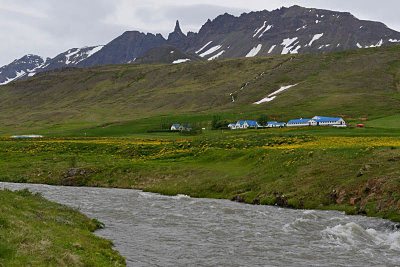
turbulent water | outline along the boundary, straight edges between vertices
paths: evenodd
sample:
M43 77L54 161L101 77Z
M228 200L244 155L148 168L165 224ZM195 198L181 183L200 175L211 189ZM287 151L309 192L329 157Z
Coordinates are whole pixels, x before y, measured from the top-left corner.
M96 231L97 235L112 240L117 250L126 258L128 266L315 266L400 266L400 231L396 231L393 223L382 219L353 216L347 216L340 212L330 211L309 211L284 209L276 207L245 205L225 200L195 199L184 196L169 197L132 190L93 188L61 187L36 185L0 183L0 189L7 188L12 190L28 188L33 192L41 192L47 199L78 208L82 212L105 223L105 229Z

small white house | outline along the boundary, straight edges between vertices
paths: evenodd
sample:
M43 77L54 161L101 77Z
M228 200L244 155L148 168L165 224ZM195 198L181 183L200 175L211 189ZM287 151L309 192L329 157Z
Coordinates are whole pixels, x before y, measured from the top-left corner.
M236 129L241 129L254 128L258 128L261 126L255 121L251 121L248 120L244 121L238 121L236 124Z
M171 131L175 131L179 130L180 124L173 124L171 127Z
M178 130L183 131L190 131L192 130L192 126L190 124L186 123L182 123L179 127Z

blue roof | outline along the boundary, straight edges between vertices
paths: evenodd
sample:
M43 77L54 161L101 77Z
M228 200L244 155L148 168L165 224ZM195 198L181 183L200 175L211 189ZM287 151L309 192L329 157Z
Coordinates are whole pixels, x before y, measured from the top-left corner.
M300 123L302 124L307 123L311 120L309 119L297 119L293 120L291 120L287 123L293 124L296 123Z
M258 123L256 121L252 121L246 120L247 124L250 126L258 126Z
M180 127L180 124L173 124L172 126L176 127Z
M320 122L335 122L341 119L341 117L337 117L335 118L331 117L327 117L317 116L318 117L321 119L314 119L315 121Z
M239 119L238 123L241 125L245 124L244 123L244 121L240 121Z
M267 124L276 124L278 122L276 121L270 121L272 122L267 122Z

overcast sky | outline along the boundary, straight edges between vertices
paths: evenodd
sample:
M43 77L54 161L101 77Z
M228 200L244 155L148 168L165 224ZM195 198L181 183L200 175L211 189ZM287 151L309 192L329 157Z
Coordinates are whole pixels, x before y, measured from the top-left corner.
M239 15L244 12L264 10L273 10L282 6L290 6L295 4L303 6L351 12L360 19L380 21L400 32L400 0L304 0L204 0L64 0L0 0L0 66L4 65L27 54L35 54L45 57L52 57L71 48L103 44L107 43L127 30L137 30L145 32L162 33L165 37L173 30L176 19L180 20L183 32L198 31L208 18L212 19L221 14L227 12L235 15Z

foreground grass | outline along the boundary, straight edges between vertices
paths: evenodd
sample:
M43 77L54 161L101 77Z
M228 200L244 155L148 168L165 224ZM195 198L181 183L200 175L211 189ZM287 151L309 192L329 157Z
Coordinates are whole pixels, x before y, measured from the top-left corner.
M77 211L62 205L47 201L38 194L34 195L26 190L16 192L0 191L0 266L120 266L125 265L125 259L112 249L113 244L109 241L96 236L92 232L102 226L97 220L91 220Z
M280 130L280 135L274 135L260 131L231 132L193 137L168 139L156 138L60 138L41 140L19 140L3 139L0 143L0 169L4 170L0 175L1 181L44 183L50 184L129 188L140 189L169 195L186 194L195 197L225 198L248 203L276 205L295 208L320 209L336 209L345 211L349 214L362 214L400 221L400 137L379 136L338 136L305 134L301 135L284 134L286 130Z

